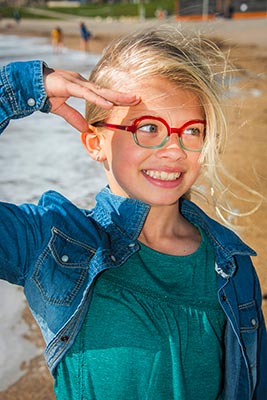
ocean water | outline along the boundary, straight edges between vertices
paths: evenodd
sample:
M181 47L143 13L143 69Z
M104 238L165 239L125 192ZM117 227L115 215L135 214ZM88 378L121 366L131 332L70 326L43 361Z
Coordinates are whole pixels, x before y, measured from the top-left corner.
M11 121L8 127L0 137L0 197L2 201L12 202L17 204L25 202L37 202L41 194L46 191L52 189L60 192L82 207L89 208L94 204L95 194L107 183L101 165L91 160L80 142L79 133L71 127L62 119L51 114L47 115L37 112L29 117ZM21 316L25 303L23 292L15 286L0 281L0 300L1 304L0 313L1 328L0 337L0 392L19 379L23 372L20 367L22 363L40 354L44 350L38 348L24 337L29 328L24 322ZM68 69L76 71L87 77L90 71L98 59L98 55L65 49L59 54L53 54L50 43L45 39L0 35L0 67L12 61L19 60L42 59L52 68ZM80 100L73 100L69 103L77 108L83 113L84 109L84 102Z
M79 133L67 124L63 119L51 114L47 115L37 112L27 118L11 121L8 127L0 138L1 142L0 161L0 192L1 200L19 203L23 202L36 201L42 192L51 189L58 190L74 201L84 201L86 197L91 203L91 198L105 183L105 178L101 166L90 159L80 142ZM91 69L98 59L98 55L90 54L65 49L59 54L53 54L50 43L44 38L21 38L14 36L0 36L0 67L14 60L42 59L52 68L68 69L76 71L87 77ZM80 112L84 113L84 101L77 99L71 99L70 104L76 107Z

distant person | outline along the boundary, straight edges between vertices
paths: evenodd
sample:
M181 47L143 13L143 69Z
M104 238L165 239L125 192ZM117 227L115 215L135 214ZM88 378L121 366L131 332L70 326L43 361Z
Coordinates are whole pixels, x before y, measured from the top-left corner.
M162 20L160 19L165 19L167 16L167 11L165 9L159 8L155 11L155 15L157 19Z
M16 23L19 24L19 23L21 19L21 15L19 11L20 10L14 10L13 16Z
M81 22L80 25L80 47L82 51L87 52L89 51L88 45L89 47L89 41L92 35L90 31L87 28L85 24L86 23Z
M231 2L230 1L228 8L227 7L227 12L225 16L226 18L231 19L233 18L235 9L234 6L235 5Z
M51 41L54 53L59 53L63 47L64 45L63 38L63 34L62 29L58 26L51 31Z

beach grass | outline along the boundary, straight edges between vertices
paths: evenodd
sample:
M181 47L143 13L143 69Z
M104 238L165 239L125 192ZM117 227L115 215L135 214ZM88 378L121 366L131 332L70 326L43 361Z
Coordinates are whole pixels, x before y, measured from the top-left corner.
M154 18L157 10L162 8L162 0L155 0L155 1L143 4L143 3L135 4L137 3L125 3L103 4L94 4L82 5L78 7L50 7L36 6L35 11L29 7L17 7L5 6L1 8L1 13L3 18L12 18L15 10L19 11L22 18L53 18L52 12L69 15L85 17L98 17L105 18L110 17L114 18L127 17L136 17L140 15L140 8L142 4L145 18ZM174 12L174 0L164 0L164 8L171 16ZM38 14L37 16L36 9L38 9Z
M3 6L2 5L0 14L2 19L9 18L14 18L14 15L15 11L18 11L21 18L34 19L38 18L43 19L51 19L54 17L50 16L49 16L44 13L37 16L31 10L26 7L19 7L7 6Z

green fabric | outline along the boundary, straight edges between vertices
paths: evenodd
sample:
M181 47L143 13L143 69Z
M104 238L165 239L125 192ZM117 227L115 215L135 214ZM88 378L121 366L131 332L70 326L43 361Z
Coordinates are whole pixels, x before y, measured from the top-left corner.
M55 388L57 399L62 400L94 399L101 400L207 400L222 399L223 341L225 318L217 300L217 282L215 270L213 249L206 238L202 236L201 246L194 254L186 256L172 256L160 253L142 245L140 252L136 254L123 266L103 272L97 281L89 313L73 345L58 367Z

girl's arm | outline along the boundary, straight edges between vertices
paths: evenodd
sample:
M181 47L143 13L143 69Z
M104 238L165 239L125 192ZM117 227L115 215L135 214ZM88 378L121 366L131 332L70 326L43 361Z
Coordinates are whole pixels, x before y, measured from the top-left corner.
M81 98L94 103L105 109L110 109L114 105L134 105L139 102L139 98L132 94L122 93L99 87L91 83L76 72L60 70L54 70L50 68L43 62L38 60L23 62L16 62L8 64L0 69L0 134L6 127L11 119L15 119L22 118L29 115L38 110L44 112L51 112L62 117L71 125L79 131L87 131L88 125L83 116L76 110L65 102L71 97Z

